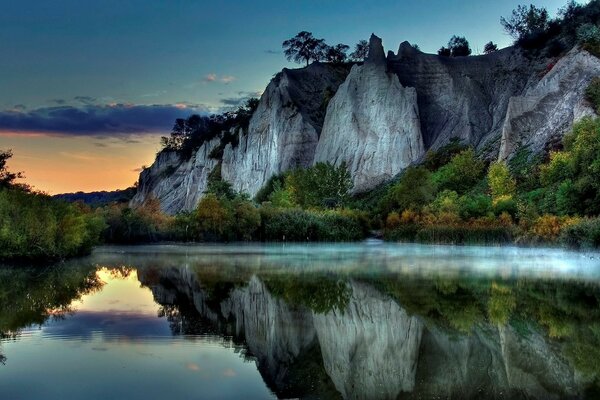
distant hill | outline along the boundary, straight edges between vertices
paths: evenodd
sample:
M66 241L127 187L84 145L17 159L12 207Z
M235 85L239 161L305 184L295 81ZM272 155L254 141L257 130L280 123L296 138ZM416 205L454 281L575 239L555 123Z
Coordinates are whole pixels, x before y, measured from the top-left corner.
M90 193L81 192L60 194L53 197L64 200L68 202L82 202L93 207L100 207L112 203L125 203L130 201L137 192L137 188L131 187L123 190L90 192Z

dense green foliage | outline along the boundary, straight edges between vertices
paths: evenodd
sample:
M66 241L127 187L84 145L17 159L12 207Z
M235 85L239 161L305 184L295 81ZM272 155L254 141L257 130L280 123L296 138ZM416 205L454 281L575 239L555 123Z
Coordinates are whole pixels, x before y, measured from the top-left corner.
M599 246L596 217L600 214L600 144L600 119L586 118L575 125L571 133L564 137L564 150L551 153L547 161L541 162L539 158L533 157L524 149L513 158L509 165L497 162L488 166L476 156L472 149L466 149L455 141L436 152L428 154L423 165L407 169L398 182L388 188L379 205L380 215L385 218L385 235L390 240L456 243L504 243L509 241L554 243L561 242L569 246L582 247Z
M0 260L47 260L60 259L88 253L94 245L98 242L100 233L104 226L103 220L94 214L87 207L55 199L45 194L31 191L27 185L18 184L14 181L22 175L15 173L11 173L6 166L6 162L13 154L9 151L2 151L0 155Z
M56 200L44 194L28 192L18 188L0 190L0 259L59 259L87 253L97 243L104 224L102 219L80 206Z

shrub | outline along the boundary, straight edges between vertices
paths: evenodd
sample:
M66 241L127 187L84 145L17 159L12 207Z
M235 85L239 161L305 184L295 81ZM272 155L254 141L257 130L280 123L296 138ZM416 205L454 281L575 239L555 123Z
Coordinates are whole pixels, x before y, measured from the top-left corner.
M492 210L492 201L489 196L478 194L480 195L468 195L462 196L459 200L459 214L462 219L466 220L483 217L487 216Z
M253 239L260 228L261 220L261 216L259 210L249 201L239 198L234 200L232 205L233 211L233 217L235 222L233 225L235 232L236 239L239 240L249 241Z
M458 194L454 191L449 190L445 190L439 194L434 201L428 208L428 210L438 215L446 213L447 214L451 214L458 215L459 211L459 198Z
M197 220L197 224L199 239L213 241L227 239L232 229L233 217L231 211L212 193L206 195L198 204L195 214Z
M279 188L283 187L285 183L285 175L281 174L277 175L272 175L269 179L265 184L257 193L254 199L259 204L264 203L262 202L270 201L269 199L276 187L276 184L279 184Z
M81 255L90 252L93 245L98 242L103 226L102 220L88 208L54 199L41 193L33 193L17 188L10 189L0 189L0 260L22 259L27 260L40 260L45 261Z
M496 199L502 196L513 196L516 191L516 182L506 164L501 162L494 162L489 168L487 177L488 179L488 183L493 199Z
M435 186L431 180L431 173L426 169L422 167L409 167L403 174L398 183L392 186L388 191L380 203L380 206L384 211L413 209L419 210L432 201L435 197Z
M285 178L285 189L289 189L293 193L295 202L302 207L325 207L330 208L344 205L348 198L348 194L353 185L348 167L344 161L339 166L335 166L329 163L318 163L312 167L304 169L298 169L287 174Z
M295 201L294 196L291 190L283 188L279 182L280 181L275 181L273 185L273 190L270 194L268 198L271 203L274 207L283 208L290 208L298 206Z
M437 186L439 190L451 190L461 194L465 193L478 183L484 176L485 165L483 161L478 159L472 149L467 149L452 157L449 163L441 167L438 171L433 174L432 179Z
M578 218L561 217L550 215L543 215L536 220L529 233L531 239L537 241L552 242L556 242L564 229L579 222Z
M504 213L506 213L514 218L518 215L518 204L516 200L511 196L502 196L498 198L493 202L493 210L495 215L499 216Z
M600 247L600 218L596 218L592 219L588 218L574 223L567 226L560 232L560 242L568 247L579 248L596 248Z
M448 144L442 147L436 151L429 150L426 154L424 163L424 167L431 171L435 171L445 165L449 163L452 158L463 151L468 149L467 145L461 143L461 140L458 138L452 138Z
M261 217L263 222L261 235L263 240L282 241L350 241L364 238L366 228L357 215L351 215L347 213L337 211L315 212L298 209L280 209L272 207L261 207Z

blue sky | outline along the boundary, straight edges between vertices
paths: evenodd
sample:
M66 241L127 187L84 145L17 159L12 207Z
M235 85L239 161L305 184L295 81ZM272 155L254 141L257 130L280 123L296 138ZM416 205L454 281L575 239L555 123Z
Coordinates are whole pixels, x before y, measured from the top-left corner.
M358 40L368 38L372 32L383 38L385 49L396 51L400 42L406 40L418 44L423 51L434 52L454 34L466 36L475 52L491 39L502 47L510 45L511 39L503 33L499 22L500 16L507 15L521 2L492 0L434 1L363 1L303 0L281 1L264 0L246 1L138 0L0 0L0 137L0 148L15 147L21 131L31 138L45 136L84 136L97 143L100 138L128 137L135 134L154 135L167 131L175 118L195 112L213 111L246 97L259 94L273 75L285 67L296 67L286 61L281 52L282 41L305 29L331 44L344 43L353 46ZM533 1L554 14L567 0ZM154 144L147 152L152 155L156 149ZM35 139L29 139L30 146L36 147Z

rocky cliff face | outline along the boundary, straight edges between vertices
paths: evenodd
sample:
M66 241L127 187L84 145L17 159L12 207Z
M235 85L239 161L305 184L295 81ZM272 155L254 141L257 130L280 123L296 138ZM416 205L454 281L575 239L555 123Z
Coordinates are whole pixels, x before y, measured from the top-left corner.
M152 198L159 199L163 211L169 214L175 214L181 211L193 210L201 199L207 187L209 175L219 162L209 156L212 150L220 144L220 138L218 137L208 142L205 142L189 160L183 162L175 152L161 152L151 167L142 171L139 181L138 192L131 201L132 206L138 206Z
M572 126L574 122L585 116L594 115L594 111L585 99L585 92L592 79L600 75L600 60L589 53L578 48L574 48L563 58L534 86L525 91L523 95L511 98L502 129L502 139L499 154L499 160L506 160L512 157L519 148L526 148L532 155L543 151L545 146L557 143Z
M484 56L450 58L422 53L406 42L401 44L397 54L391 52L385 57L381 40L374 35L371 39L370 57L363 65L339 66L317 63L298 70L285 69L272 80L264 93L247 129L239 131L239 146L226 145L222 160L222 177L236 189L254 196L271 176L299 167L307 167L319 161L348 165L354 182L354 192L366 191L392 178L413 162L419 161L427 150L439 148L455 137L472 145L487 159L510 159L523 145L533 153L543 151L548 144L561 138L576 120L594 112L584 101L584 91L593 76L600 75L600 60L576 47L553 66L554 60L526 56L518 48L509 48ZM152 167L141 173L139 192L132 202L135 207L153 196L159 199L164 210L171 214L194 208L205 191L208 175L219 161L208 158L212 149L219 145L219 137L202 146L189 161L178 161L173 154L161 153Z
M354 65L346 80L340 87L328 106L322 133L316 149L315 162L330 162L337 165L343 162L347 164L353 179L355 192L364 192L392 178L424 154L417 101L417 94L414 88L404 88L394 73L389 72L380 38L371 37L369 57L362 66Z
M294 168L310 166L313 161L316 147L320 136L328 98L334 94L347 74L347 67L316 63L302 70L291 70L285 69L271 81L261 99L258 108L251 119L247 135L241 137L239 146L234 149L230 144L225 148L222 171L223 178L233 185L234 190L246 192L253 197L271 176Z
M415 88L418 95L418 101L423 138L426 148L439 148L455 137L476 147L482 148L489 142L499 137L510 98L521 93L529 85L538 80L537 73L545 67L545 60L529 60L517 49L512 47L483 56L461 57L454 58L425 54L417 50L406 41L399 46L398 54L389 53L388 58L390 67L398 76L402 85Z

